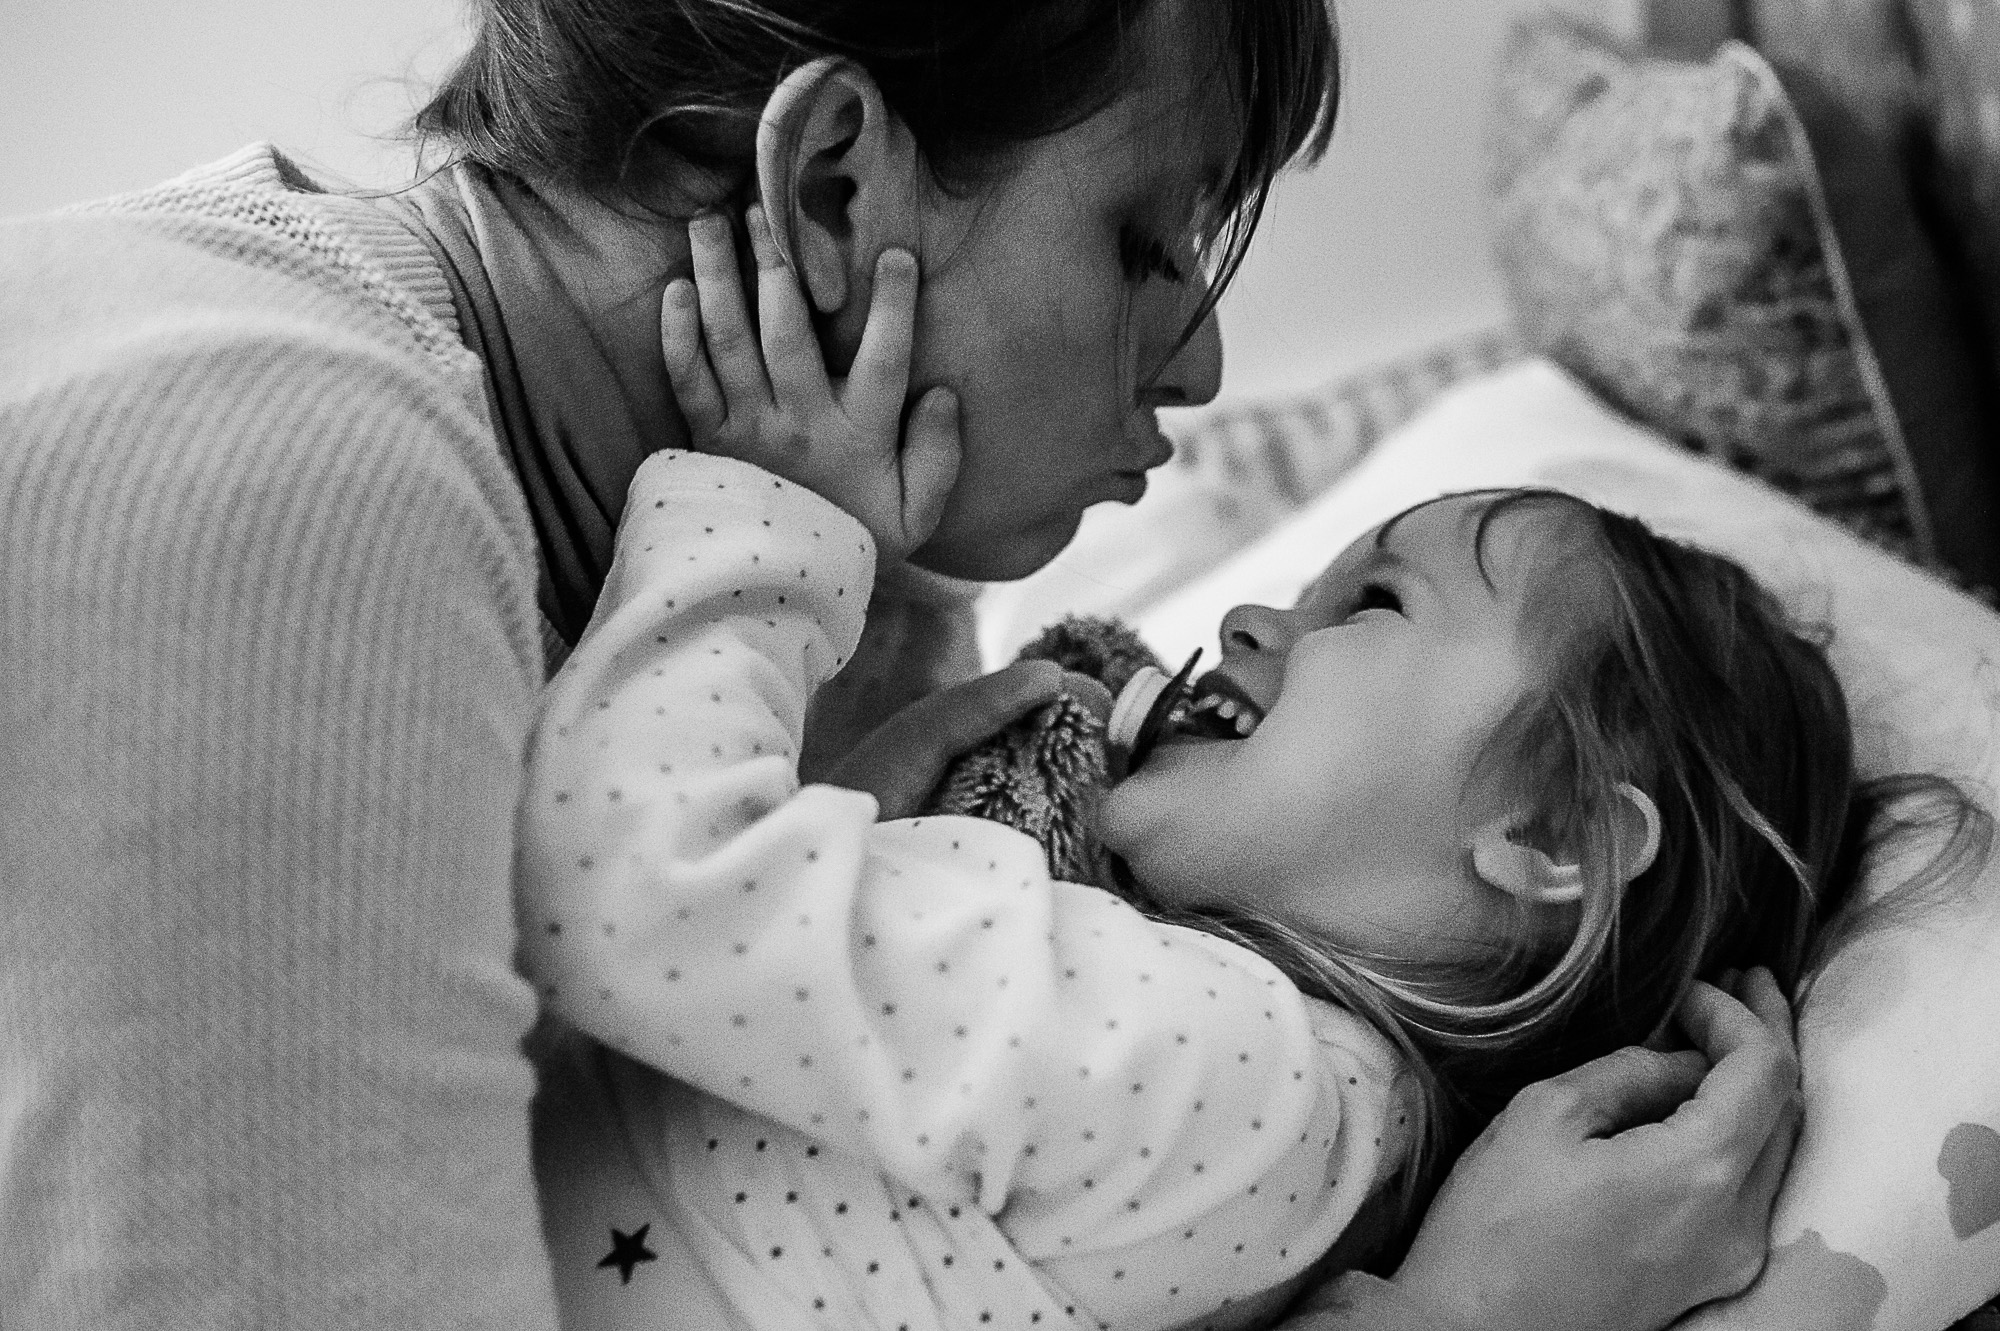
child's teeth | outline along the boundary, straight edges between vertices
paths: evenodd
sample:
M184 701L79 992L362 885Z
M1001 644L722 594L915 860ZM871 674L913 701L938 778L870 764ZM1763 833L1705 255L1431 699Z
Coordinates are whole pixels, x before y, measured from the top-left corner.
M1257 721L1254 715L1246 710L1235 718L1235 728L1239 736L1247 738L1257 729Z
M1222 719L1227 720L1236 718L1238 714L1238 704L1233 700L1225 699L1217 706L1217 713Z

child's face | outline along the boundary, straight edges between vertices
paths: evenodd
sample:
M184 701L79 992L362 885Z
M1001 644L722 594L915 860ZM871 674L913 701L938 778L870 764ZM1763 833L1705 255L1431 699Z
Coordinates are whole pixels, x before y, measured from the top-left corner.
M1490 495L1449 498L1411 510L1350 546L1289 610L1239 606L1221 624L1223 661L1197 691L1231 694L1262 720L1249 737L1230 741L1170 735L1135 775L1109 792L1103 836L1163 904L1247 906L1347 947L1422 961L1469 957L1502 940L1513 903L1473 875L1467 845L1483 815L1466 796L1476 760L1489 735L1523 694L1534 658L1520 631L1535 564L1534 523L1548 521L1535 505L1502 510L1475 541Z

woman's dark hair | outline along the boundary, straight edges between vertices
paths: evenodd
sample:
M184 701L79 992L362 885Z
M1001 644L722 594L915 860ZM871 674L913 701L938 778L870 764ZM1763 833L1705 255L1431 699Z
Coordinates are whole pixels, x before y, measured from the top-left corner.
M646 180L667 164L703 172L727 189L748 180L757 120L771 92L789 71L823 55L848 57L869 71L941 185L966 187L1005 169L1010 150L1080 123L1118 99L1138 70L1137 25L1165 0L476 0L472 47L412 123L420 142L441 142L458 156L530 179L555 180L604 197L644 202ZM1209 0L1187 4L1190 50L1217 52L1216 68L1241 117L1242 143L1214 206L1215 234L1205 238L1217 292L1240 261L1276 173L1297 156L1316 161L1331 135L1338 96L1337 46L1328 0Z

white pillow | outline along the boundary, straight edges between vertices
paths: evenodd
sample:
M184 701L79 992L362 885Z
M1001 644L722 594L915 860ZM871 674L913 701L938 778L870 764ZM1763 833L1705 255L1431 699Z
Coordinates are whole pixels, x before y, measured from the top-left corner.
M1548 485L1641 517L1656 529L1738 558L1806 620L1832 625L1831 658L1848 691L1862 776L1921 771L1953 776L1991 812L2000 811L2000 615L1871 547L1763 485L1673 448L1609 411L1556 367L1537 360L1461 387L1394 437L1330 492L1235 558L1143 614L1136 627L1165 660L1180 661L1197 645L1213 650L1221 613L1243 601L1285 605L1349 541L1406 506L1454 490L1517 485ZM1771 1259L1761 1280L1742 1299L1700 1310L1688 1324L1769 1331L1936 1331L2000 1291L2000 994L2000 855L1962 893L1915 919L1866 937L1834 959L1799 1016L1808 1108L1805 1131L1773 1217ZM1886 866L1861 888L1870 897L1896 885L1895 866Z

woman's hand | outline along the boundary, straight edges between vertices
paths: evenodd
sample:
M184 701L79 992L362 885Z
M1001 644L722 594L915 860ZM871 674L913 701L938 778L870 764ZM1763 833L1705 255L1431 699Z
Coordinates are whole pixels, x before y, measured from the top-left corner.
M825 779L829 783L874 794L883 820L916 816L952 760L1066 692L1087 699L1090 693L1104 694L1103 685L1085 676L1068 674L1052 661L1030 660L929 695L892 716L849 752Z
M1742 1001L1710 985L1697 984L1679 1012L1680 1023L1702 1053L1627 1049L1522 1091L1460 1160L1434 1202L1394 1284L1446 1326L1499 1330L1649 1331L1664 1326L1698 1303L1738 1293L1757 1277L1766 1256L1768 1217L1798 1133L1802 1105L1791 1013L1771 974L1758 968L1732 986Z
M696 450L746 461L804 486L850 513L870 531L882 559L902 558L926 540L938 522L960 462L958 399L946 388L933 388L916 403L903 427L918 280L917 262L906 250L885 250L877 261L872 301L857 356L845 380L829 379L804 295L773 243L762 208L752 207L746 217L757 265L759 331L752 334L729 223L718 214L698 218L688 225L695 277L669 282L663 295L660 325L663 361Z

